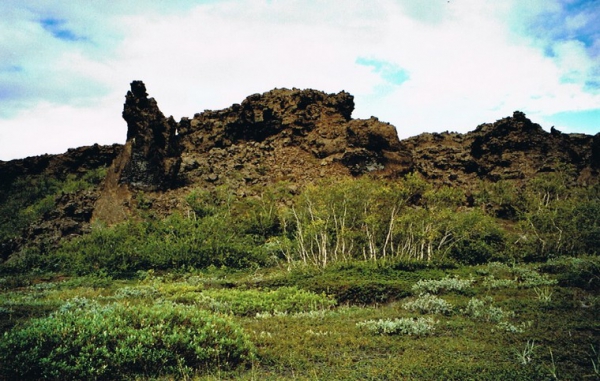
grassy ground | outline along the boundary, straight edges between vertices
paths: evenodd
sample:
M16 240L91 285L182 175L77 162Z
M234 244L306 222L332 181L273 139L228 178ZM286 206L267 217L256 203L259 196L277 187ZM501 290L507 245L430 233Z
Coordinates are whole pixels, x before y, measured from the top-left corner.
M600 379L600 298L597 287L597 273L588 274L582 282L572 282L564 273L552 274L558 266L530 265L511 266L495 263L483 266L454 268L393 265L382 266L356 263L334 266L326 270L310 269L269 269L233 272L219 269L165 273L141 272L134 279L116 280L103 276L71 278L49 275L6 277L0 279L0 332L18 329L34 318L47 316L72 298L88 298L105 304L148 305L167 302L190 305L224 315L241 325L256 348L256 355L249 365L232 371L212 369L200 374L185 374L188 379L293 380L435 380L591 380ZM158 375L158 379L179 379L183 376ZM424 320L430 323L420 331L415 327ZM133 379L148 379L152 376L131 375Z

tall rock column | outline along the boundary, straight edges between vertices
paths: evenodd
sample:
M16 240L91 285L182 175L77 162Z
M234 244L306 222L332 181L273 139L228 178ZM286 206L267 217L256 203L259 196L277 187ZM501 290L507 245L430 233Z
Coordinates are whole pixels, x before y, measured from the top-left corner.
M111 224L125 220L131 215L132 195L137 191L159 191L166 190L175 186L181 161L181 151L179 147L177 133L178 125L172 117L166 118L159 109L155 100L148 97L144 83L140 81L132 81L131 90L127 92L123 116L128 125L127 140L120 154L113 162L107 173L100 196L96 203L92 219Z
M131 90L127 93L124 107L123 116L128 126L126 145L130 146L125 153L130 155L119 178L120 183L128 184L134 188L144 190L164 190L172 187L175 182L181 161L180 150L178 146L176 133L178 125L172 117L166 118L159 109L155 100L148 97L144 83L140 81L133 81L131 85Z

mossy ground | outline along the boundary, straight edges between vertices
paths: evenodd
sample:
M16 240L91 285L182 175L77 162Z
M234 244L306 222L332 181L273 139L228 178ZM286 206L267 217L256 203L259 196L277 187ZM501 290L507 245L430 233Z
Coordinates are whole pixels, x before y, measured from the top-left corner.
M549 269L549 265L488 265L447 268L443 266L407 269L402 266L363 264L357 262L325 269L300 268L291 270L276 268L247 271L232 271L217 269L157 273L141 272L133 279L117 280L101 276L67 278L56 275L5 277L0 281L0 329L4 332L21 327L33 318L46 316L72 298L85 298L104 303L114 303L151 305L160 301L192 305L229 317L241 326L256 347L257 354L250 367L227 371L214 369L186 376L190 379L293 380L430 380L434 379L463 380L589 380L600 379L600 295L595 287L573 286L556 274L544 273L538 269ZM422 313L409 311L403 304L420 298L413 285L423 279L443 279L449 276L473 280L471 286L461 291L440 289L435 295L453 305L449 314ZM431 317L437 322L433 331L425 335L396 335L376 334L356 324L367 320ZM474 317L466 312L469 301L474 298L496 308L496 317ZM132 379L179 379L180 375L132 375Z

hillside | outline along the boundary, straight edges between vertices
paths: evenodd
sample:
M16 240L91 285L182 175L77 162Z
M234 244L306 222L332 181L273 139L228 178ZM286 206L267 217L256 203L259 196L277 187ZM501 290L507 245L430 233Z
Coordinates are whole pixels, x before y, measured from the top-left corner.
M164 116L142 82L134 81L126 97L123 115L128 127L125 145L80 147L64 153L0 163L0 380L174 380L494 380L600 380L600 181L600 136L546 132L520 112L466 133L424 134L400 141L393 126L375 119L352 119L353 99L349 93L327 94L315 90L279 89L246 98L242 103L220 111L206 111L178 121Z
M80 189L53 195L43 210L16 225L9 214L1 216L3 225L13 225L9 232L1 236L1 258L5 259L30 244L55 246L63 238L90 232L91 223L100 221L111 224L126 220L135 212L137 196L141 194L152 203L151 209L164 216L186 209L185 197L193 188L211 190L225 185L240 197L249 197L270 184L286 182L290 190L296 193L306 185L325 179L368 177L383 179L398 179L410 173L417 173L434 186L460 187L469 197L478 181L496 182L506 180L518 188L539 174L560 172L569 185L589 185L597 182L600 165L600 135L564 134L552 128L550 134L517 111L510 117L479 126L470 133L426 133L402 141L398 140L395 127L376 118L365 120L350 118L354 107L353 96L347 93L327 94L316 90L278 89L250 96L241 103L219 111L205 111L179 121L164 116L153 98L148 98L143 82L134 81L126 97L123 114L128 126L126 145L80 147L59 155L47 155L0 163L0 177L5 197L18 190L21 183L31 184L43 178L61 181L77 181L88 172L105 170L107 176ZM35 203L35 194L23 202ZM2 204L7 205L9 200L2 198Z

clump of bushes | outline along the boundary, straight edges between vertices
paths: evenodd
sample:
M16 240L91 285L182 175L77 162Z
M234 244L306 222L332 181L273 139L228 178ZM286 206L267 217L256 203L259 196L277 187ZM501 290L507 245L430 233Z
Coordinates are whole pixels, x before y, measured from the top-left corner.
M462 312L466 315L476 320L488 322L498 323L507 318L508 317L512 317L514 314L505 311L498 307L491 305L491 298L487 298L483 300L476 298L471 298L468 303L466 307Z
M423 314L431 313L436 314L444 314L448 315L452 313L453 308L452 304L443 299L431 294L424 294L419 296L416 300L407 302L403 304L404 308L411 311L417 311Z
M579 287L592 290L596 290L600 289L600 257L596 256L586 256L582 257L566 257L553 259L540 266L541 271L552 274L556 274L558 283L562 286L575 287Z
M141 221L131 221L110 227L96 226L91 233L64 243L57 253L56 260L61 270L78 274L90 274L102 269L112 275L123 276L131 275L141 270L182 268L190 266L203 268L211 266L235 268L251 268L268 264L268 259L259 245L260 239L236 229L230 221L214 216L210 216L200 220L189 219L176 214L163 220Z
M455 291L462 292L468 289L474 281L473 279L461 279L457 277L452 277L448 276L444 278L437 280L429 279L431 280L420 280L412 286L412 291L419 294L427 293L436 294L442 291Z
M373 333L378 334L398 335L398 334L419 336L423 336L433 332L437 321L430 317L424 318L421 317L416 319L410 318L385 319L363 321L356 324L358 328L363 328Z
M125 306L121 304L100 305L96 302L85 299L77 299L66 304L49 317L31 320L24 326L5 333L0 342L0 378L10 379L91 380L111 380L139 376L174 375L178 378L187 377L197 372L213 368L229 369L248 363L254 356L255 348L239 326L226 318L192 307L167 303L149 306Z

